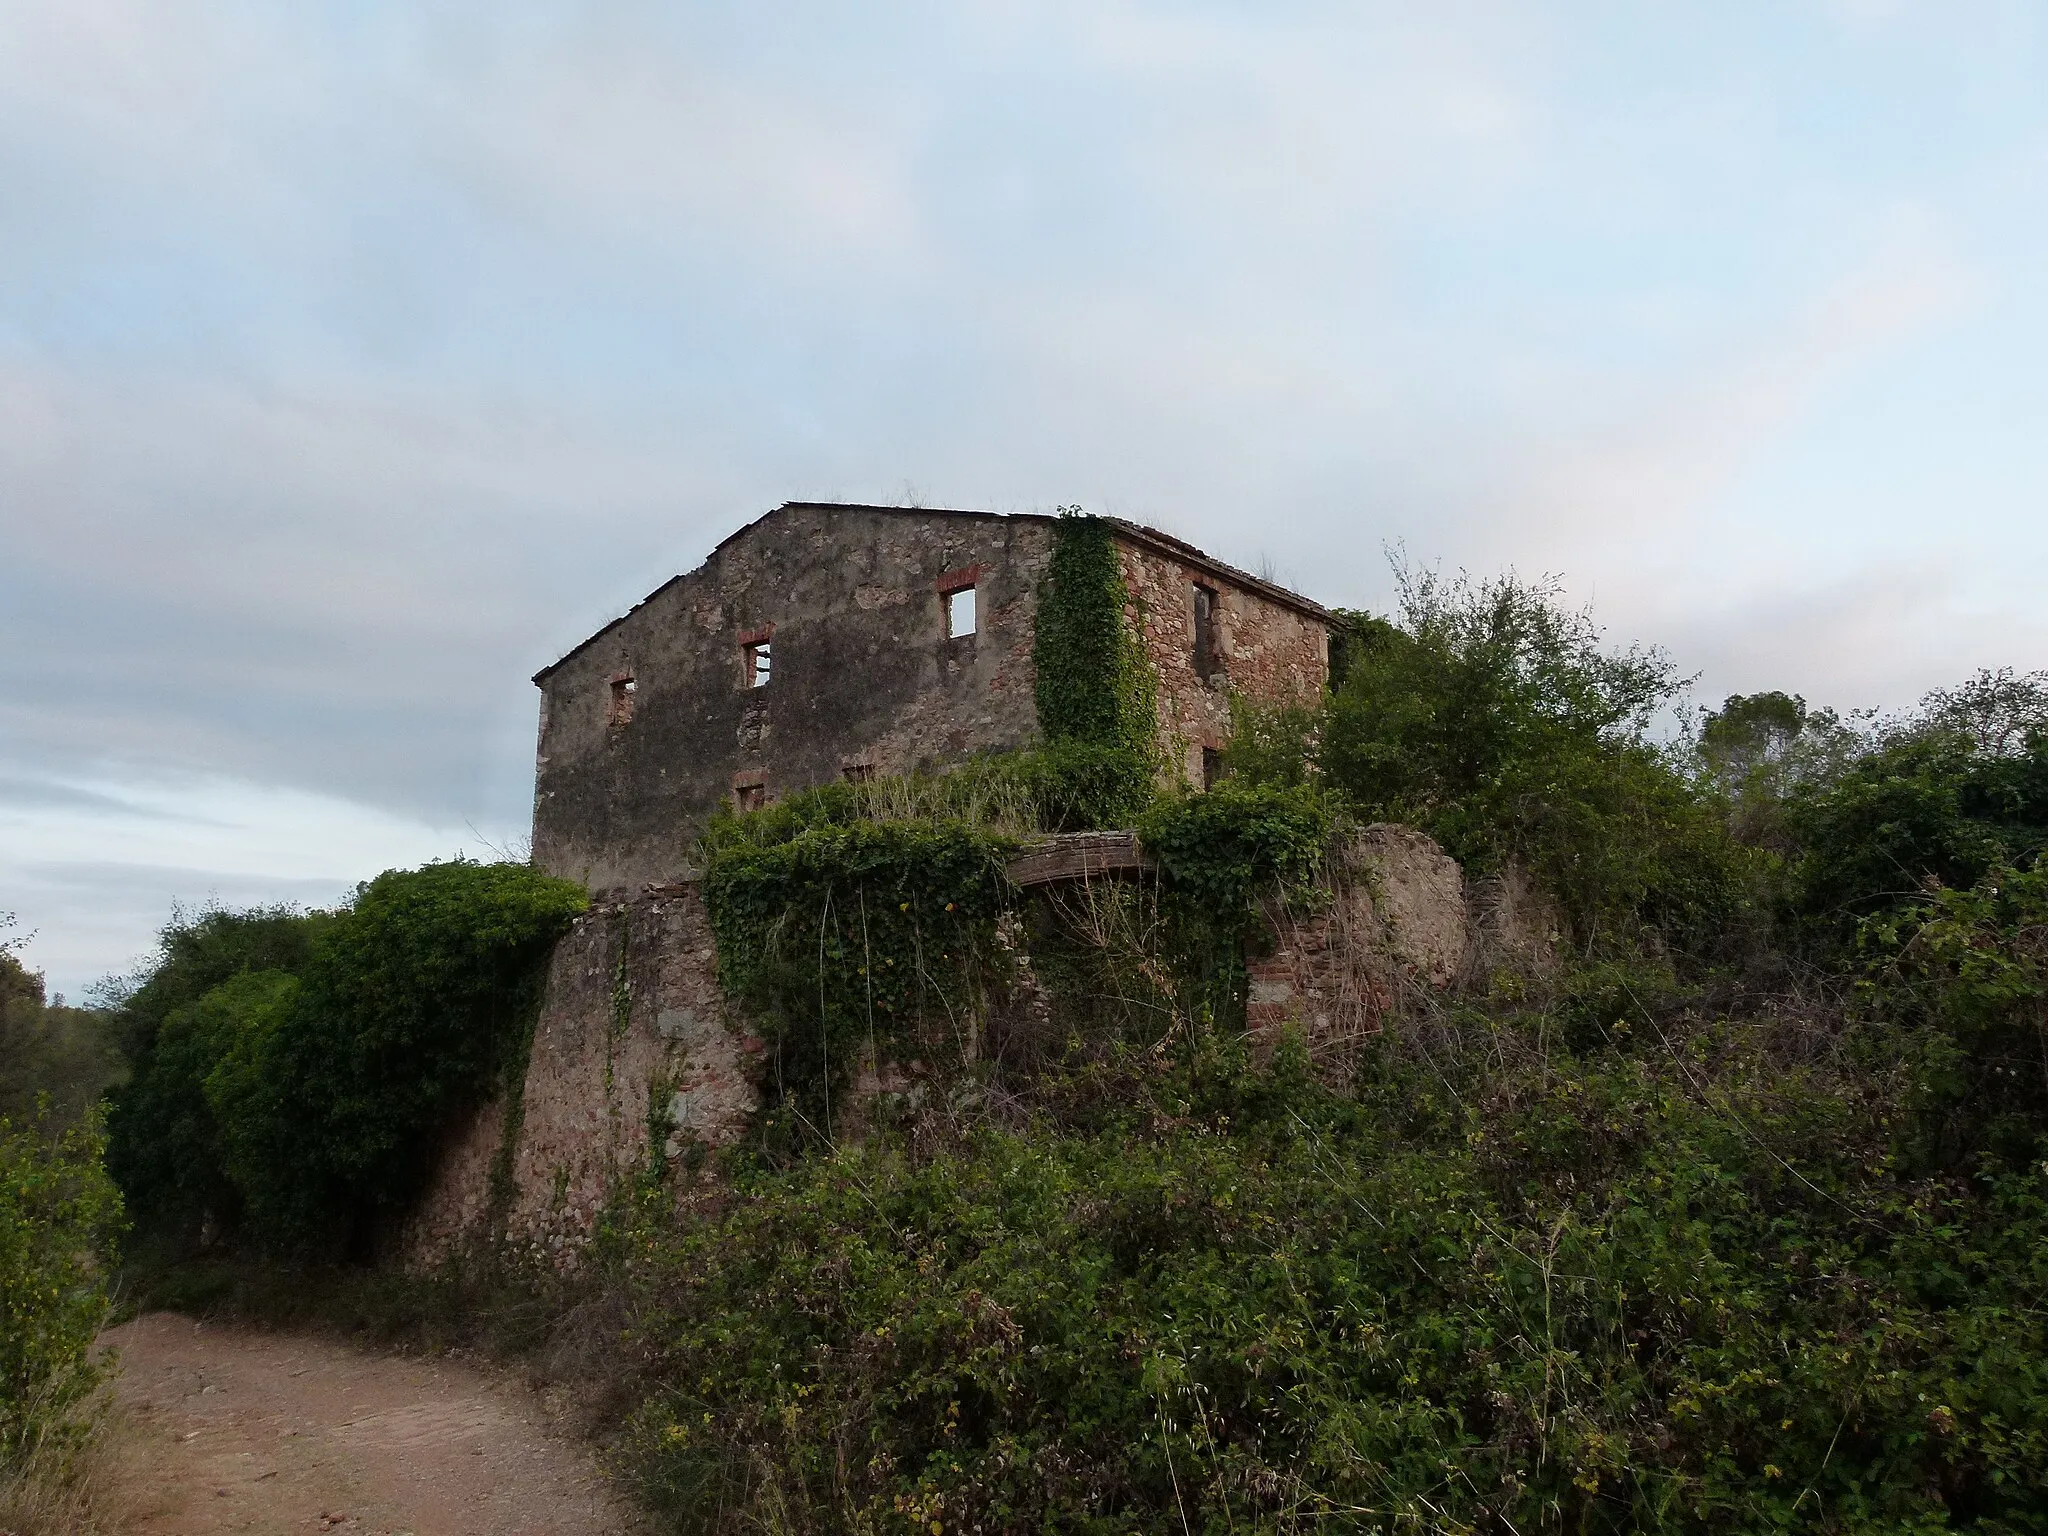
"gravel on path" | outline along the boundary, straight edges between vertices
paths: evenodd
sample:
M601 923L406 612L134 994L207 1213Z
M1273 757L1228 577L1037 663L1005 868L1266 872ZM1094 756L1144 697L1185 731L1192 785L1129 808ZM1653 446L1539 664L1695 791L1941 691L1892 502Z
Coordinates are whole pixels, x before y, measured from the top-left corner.
M613 1536L632 1527L586 1450L549 1434L545 1409L535 1394L501 1375L462 1360L375 1355L330 1339L194 1321L174 1313L153 1313L109 1331L104 1340L122 1353L116 1396L126 1426L120 1465L122 1531L137 1536L194 1536L218 1532L409 1536Z

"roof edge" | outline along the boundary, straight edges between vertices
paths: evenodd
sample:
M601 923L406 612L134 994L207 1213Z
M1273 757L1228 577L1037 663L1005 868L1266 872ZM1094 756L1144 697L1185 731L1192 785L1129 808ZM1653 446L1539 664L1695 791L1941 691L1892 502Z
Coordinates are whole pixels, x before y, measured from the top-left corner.
M956 517L990 521L1056 523L1057 515L1033 512L1003 513L975 509L935 508L813 501L786 501L742 525L719 541L696 567L671 577L627 610L531 676L538 687L559 668L599 641L681 580L704 569L732 543L780 513L795 510L874 513L926 517ZM1102 517L1121 537L1210 573L1323 624L1338 628L1342 621L1328 609L1299 594L1222 562L1191 544L1156 529L1113 516Z
M1049 513L1003 513L972 509L936 508L814 501L786 501L738 527L718 542L697 566L669 578L639 601L531 676L531 682L538 687L558 669L611 632L679 581L702 570L731 544L777 514L793 510L839 511L924 516L961 517L997 521L1054 522L1058 519Z
M1343 621L1333 611L1289 589L1218 560L1192 544L1156 529L1116 517L1105 517L1106 521L1127 539L1224 579L1332 628L1342 628Z

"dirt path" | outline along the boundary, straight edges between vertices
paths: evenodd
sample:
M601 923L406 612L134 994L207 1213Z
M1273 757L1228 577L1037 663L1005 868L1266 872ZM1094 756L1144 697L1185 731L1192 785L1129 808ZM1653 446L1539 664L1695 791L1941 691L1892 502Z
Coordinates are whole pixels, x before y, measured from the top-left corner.
M629 1528L586 1453L545 1433L542 1405L519 1386L461 1362L371 1355L328 1340L198 1323L174 1314L157 1312L107 1334L124 1358L117 1393L126 1425L121 1460L122 1530L135 1536L192 1536L216 1532L292 1533L331 1532L343 1536L610 1536Z

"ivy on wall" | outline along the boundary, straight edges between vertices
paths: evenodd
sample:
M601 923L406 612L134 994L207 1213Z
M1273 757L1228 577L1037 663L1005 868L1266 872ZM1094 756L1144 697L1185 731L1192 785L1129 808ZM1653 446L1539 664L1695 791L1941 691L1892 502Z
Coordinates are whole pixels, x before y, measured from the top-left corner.
M1149 763L1156 750L1155 681L1137 635L1127 621L1128 596L1109 522L1065 507L1056 525L1048 582L1038 602L1034 642L1035 698L1040 726L1048 743L1085 745L1124 752Z
M1270 891L1295 896L1315 880L1336 826L1331 807L1313 788L1254 785L1227 780L1206 792L1163 799L1138 824L1142 846L1158 863L1163 878L1161 900L1171 967L1183 992L1182 1009L1199 1022L1235 1024L1242 1020L1248 979L1248 951L1262 940L1258 898Z
M1011 840L964 823L854 822L803 827L765 821L762 842L731 834L712 851L703 886L716 945L721 986L753 1017L769 1042L770 1118L792 1132L834 1136L834 1104L864 1056L900 1059L926 1023L973 1020L996 950L996 920L1013 895L1003 869L1018 846Z

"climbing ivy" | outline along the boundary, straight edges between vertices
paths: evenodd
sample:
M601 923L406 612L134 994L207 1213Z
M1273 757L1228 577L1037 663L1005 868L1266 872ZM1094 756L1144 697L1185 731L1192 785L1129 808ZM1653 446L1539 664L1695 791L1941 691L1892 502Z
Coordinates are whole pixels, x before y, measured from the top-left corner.
M1063 507L1056 526L1048 581L1040 596L1035 629L1036 707L1046 741L1115 750L1149 769L1156 751L1155 680L1136 633L1126 618L1128 596L1109 522Z
M1249 950L1262 939L1257 899L1265 892L1296 896L1312 883L1334 831L1330 805L1313 788L1262 786L1227 780L1204 793L1181 795L1161 801L1138 824L1142 846L1157 861L1162 875L1161 914L1166 921L1167 956L1183 994L1182 1011L1200 1023L1234 1023L1242 1017Z
M1012 896L1004 869L1017 844L969 824L853 821L843 824L766 823L761 842L731 835L711 852L704 888L716 944L721 985L755 1020L770 1044L768 1129L778 1123L797 1140L834 1136L835 1103L862 1056L901 1056L924 1025L950 1020L971 1031L976 999L994 961L996 920Z

